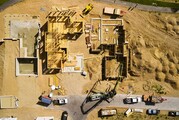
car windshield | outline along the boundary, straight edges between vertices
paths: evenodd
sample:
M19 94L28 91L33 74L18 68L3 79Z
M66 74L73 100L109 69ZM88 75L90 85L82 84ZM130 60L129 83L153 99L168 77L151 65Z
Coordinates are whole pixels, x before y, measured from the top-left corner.
M152 110L150 109L147 111L150 113L152 113Z
M158 112L155 110L153 110L154 115L156 113Z
M176 115L179 116L179 112L176 112Z
M131 99L134 101L132 102L137 102L137 99L135 98Z

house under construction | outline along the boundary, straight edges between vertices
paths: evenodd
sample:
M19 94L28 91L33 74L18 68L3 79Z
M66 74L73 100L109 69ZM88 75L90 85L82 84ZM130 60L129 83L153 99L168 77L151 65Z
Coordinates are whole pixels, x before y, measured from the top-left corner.
M123 28L123 19L108 19L96 18L92 18L90 24L86 24L86 28L85 32L88 34L86 38L86 41L89 48L90 46L91 53L99 53L103 54L104 52L105 56L102 62L102 79L117 79L118 77L119 66L122 62L123 66L123 70L122 75L123 76L127 77L128 69L129 69L128 66L130 65L129 54L128 41L125 40L125 31Z
M68 41L71 40L76 40L83 32L83 21L76 15L76 11L71 9L65 9L67 10L55 11L51 11L47 16L47 26L46 31L44 31L45 46L46 60L46 68L49 70L53 70L57 69L58 70L62 70L64 67L64 63L67 61L68 57Z

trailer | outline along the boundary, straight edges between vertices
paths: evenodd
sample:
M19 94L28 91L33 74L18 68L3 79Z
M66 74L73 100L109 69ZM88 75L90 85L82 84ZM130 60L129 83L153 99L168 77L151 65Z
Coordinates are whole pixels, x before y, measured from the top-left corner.
M124 12L125 11L120 10L122 9L116 8L105 7L103 10L104 15L105 14L112 15L123 16Z
M115 109L100 109L98 113L99 117L103 117L116 115L117 114L117 110Z
M9 95L11 96L0 96L0 109L9 108L17 108L18 106L18 101L20 101L16 98L18 97L13 96Z

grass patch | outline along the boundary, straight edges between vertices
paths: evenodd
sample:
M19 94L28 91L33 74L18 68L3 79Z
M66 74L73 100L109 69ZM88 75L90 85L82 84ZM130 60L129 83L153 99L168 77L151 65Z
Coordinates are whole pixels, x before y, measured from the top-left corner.
M150 5L164 7L168 7L172 8L179 9L179 3L166 2L155 0L122 0L125 1L132 2L146 5Z
M10 0L0 0L0 5L4 4L6 2Z

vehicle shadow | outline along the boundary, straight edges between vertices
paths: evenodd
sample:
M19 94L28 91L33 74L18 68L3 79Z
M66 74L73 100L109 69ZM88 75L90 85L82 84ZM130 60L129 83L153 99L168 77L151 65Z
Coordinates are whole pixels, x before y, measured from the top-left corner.
M104 99L94 100L96 101L91 101L89 98L90 95L96 93L94 90L99 83L100 85L100 80L99 80L97 81L96 81L92 88L90 90L85 99L82 103L80 107L81 108L81 112L84 114L86 114L93 109L99 105L103 100Z
M49 105L50 104L43 103L39 101L35 104L45 107L48 107Z

